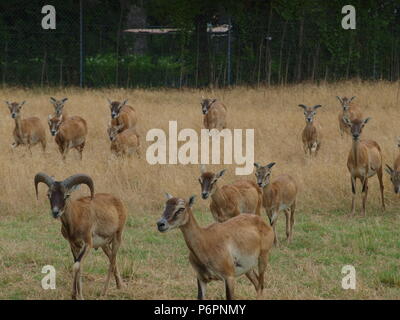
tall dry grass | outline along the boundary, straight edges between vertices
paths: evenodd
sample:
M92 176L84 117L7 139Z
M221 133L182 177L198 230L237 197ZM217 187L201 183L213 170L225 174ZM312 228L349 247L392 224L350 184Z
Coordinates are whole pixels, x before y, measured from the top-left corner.
M340 138L337 116L341 109L335 95L357 96L355 102L360 105L365 115L373 119L365 126L363 137L376 140L382 148L384 161L391 164L398 152L395 141L400 132L398 128L399 112L398 84L382 82L367 83L347 82L330 85L302 85L256 89L246 88L208 92L193 90L126 90L122 89L106 90L53 89L35 90L9 88L0 90L2 100L27 101L22 111L22 117L39 116L47 127L46 118L53 111L48 96L69 97L66 107L70 115L80 115L88 121L89 132L83 161L79 161L76 152L72 151L64 164L53 139L47 130L48 146L45 156L38 147L33 149L32 157L23 146L13 151L10 147L14 123L5 104L0 111L0 150L0 159L1 215L13 215L37 209L47 208L44 187L41 187L39 202L34 198L33 177L37 172L42 171L61 179L78 172L86 173L94 177L96 192L111 192L121 197L130 208L140 212L160 209L165 191L182 197L200 193L198 182L199 170L198 165L149 165L145 158L145 152L150 143L145 141L146 132L152 128L160 128L168 132L168 120L178 120L178 129L189 128L202 129L202 116L199 102L202 94L221 99L228 108L228 128L255 128L255 160L263 164L273 161L277 163L273 170L273 176L287 172L298 181L300 188L298 206L300 211L327 211L348 209L350 205L350 180L346 165L347 157L351 144L350 137ZM141 135L142 159L116 160L111 157L106 130L110 115L106 97L113 99L129 99L129 103L137 110L139 117L139 131ZM321 104L316 117L316 123L323 135L322 145L318 158L310 160L303 153L300 134L305 124L302 110L296 106L300 103L308 105ZM372 178L368 208L378 207L378 184L376 178ZM234 176L235 165L210 166L211 171L226 167L229 173L222 178L220 183L228 183L239 177ZM390 181L385 177L386 196L389 202L393 199ZM197 206L202 209L207 208L209 202L198 199ZM252 174L247 179L255 179Z
M347 82L330 85L303 85L257 89L241 88L211 92L194 90L101 90L57 89L29 90L9 88L0 90L0 99L27 102L22 111L23 117L38 116L46 123L47 115L53 111L49 100L50 96L69 97L66 107L70 115L80 115L88 121L89 133L83 161L79 161L75 150L64 163L53 140L48 133L48 148L44 156L39 147L34 148L32 157L24 147L11 151L13 122L5 105L0 110L0 299L69 299L70 293L72 260L67 242L61 237L58 224L50 217L45 185L40 185L39 202L35 198L33 177L40 170L61 179L79 172L92 175L96 192L111 192L120 197L128 207L129 216L118 261L127 288L119 292L112 285L106 298L127 299L195 298L195 277L187 259L187 247L178 231L166 235L157 233L155 222L161 213L165 191L181 197L200 193L198 165L149 165L145 159L145 133L152 128L168 129L168 120L178 120L178 128L193 128L199 131L202 126L200 95L218 97L228 106L228 124L230 128L255 128L255 160L263 164L274 161L273 177L281 173L290 173L299 182L298 210L293 243L272 250L264 299L321 299L325 298L362 299L398 298L400 278L398 271L398 239L395 235L399 221L395 209L397 205L389 180L385 174L385 196L388 203L388 212L382 216L379 212L379 190L377 177L371 179L366 219L348 219L345 215L350 209L350 180L346 165L347 157L351 144L351 138L340 138L337 116L341 109L335 95L355 96L365 115L373 119L365 126L363 137L374 139L382 146L384 161L391 163L397 154L396 136L400 134L398 127L398 84L381 82L369 83ZM127 99L138 112L142 147L142 159L116 160L111 157L106 129L110 116L106 97L113 99ZM323 134L322 146L318 158L310 160L304 155L300 136L305 123L302 110L296 106L300 103L308 105L321 104L316 117L316 122ZM84 294L88 299L99 298L107 267L104 253L92 251L84 266ZM353 264L357 269L357 290L341 290L341 267L346 264ZM41 268L49 263L57 268L57 290L41 290ZM198 197L195 205L196 215L202 226L212 220L209 213L199 215L198 210L208 211L208 202ZM255 298L254 289L243 276L238 282L238 297ZM214 171L227 166L228 171L219 183L228 183L240 177L233 176L236 165L207 166ZM210 286L208 298L224 298L222 283L215 283ZM278 227L283 238L284 221L281 217ZM88 192L84 186L75 196ZM255 179L253 174L247 179Z

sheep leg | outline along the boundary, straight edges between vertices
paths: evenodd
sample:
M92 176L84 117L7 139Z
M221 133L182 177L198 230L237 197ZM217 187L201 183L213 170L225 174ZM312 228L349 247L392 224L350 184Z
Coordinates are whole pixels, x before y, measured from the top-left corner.
M234 290L235 280L233 276L229 276L225 278L225 282L226 296L226 300L234 300Z
M120 275L118 267L116 263L116 258L119 248L121 244L122 238L122 234L119 232L118 232L115 237L112 244L112 251L113 267L114 275L116 283L117 288L120 289L123 287L123 283Z
M112 273L113 273L112 264L112 252L111 248L109 244L107 244L102 247L102 248L104 252L107 256L109 260L110 263L104 289L103 290L102 295L106 295L105 294L108 288Z
M81 266L85 258L89 252L92 245L91 240L84 244L83 248L78 256L75 260L75 262L73 266L74 284L74 289L72 298L74 299L78 299L83 300L82 288L81 275Z
M259 284L258 279L258 277L256 273L253 268L253 270L250 271L245 274L247 278L251 281L257 291L258 291Z
M76 148L79 153L80 157L80 160L82 160L83 156L83 151L85 144L86 143L82 143L82 144L77 146Z
M260 255L258 261L258 280L257 297L260 298L261 298L264 287L264 277L268 262L268 251L266 250L262 250L260 253Z
M200 300L204 300L205 298L206 292L206 288L207 284L206 282L202 280L198 277L197 279L198 289L198 294L197 299Z

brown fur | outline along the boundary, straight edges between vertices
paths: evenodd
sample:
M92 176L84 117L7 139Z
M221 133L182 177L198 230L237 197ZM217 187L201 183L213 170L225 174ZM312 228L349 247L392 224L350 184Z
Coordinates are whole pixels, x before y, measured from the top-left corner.
M218 179L221 175L215 174L211 172L204 172L205 168L203 167L203 171L199 180L202 187L202 192L207 191L211 198L210 209L215 220L215 221L222 222L245 212L260 215L261 213L262 193L259 187L253 181L245 180L238 180L229 185L225 185L219 188L216 180L211 187L211 183L214 179Z
M274 241L275 245L278 245L278 238L276 230L276 224L279 216L278 215L281 210L285 210L286 222L286 235L288 243L291 242L293 235L293 229L297 195L298 189L296 181L290 176L286 174L280 175L270 184L270 179L271 169L275 162L265 166L261 166L256 163L256 176L258 185L263 188L263 201L262 203L267 215L274 230L275 237Z
M79 153L81 160L82 158L82 153L85 146L88 130L86 121L82 118L78 116L74 116L63 120L63 117L57 118L58 117L49 118L49 126L51 131L52 126L58 126L58 130L55 137L55 141L58 146L63 159L65 160L68 153L71 148L75 148Z
M369 118L361 121L359 120L350 121L349 119L346 119L346 125L348 125L353 138L352 146L348 156L347 166L351 176L352 194L352 206L351 215L354 215L355 211L356 179L360 179L362 186L363 199L362 204L362 210L361 212L365 217L366 213L366 203L368 192L368 179L376 174L377 174L380 185L382 207L383 211L385 209L384 196L384 188L382 178L382 155L380 146L375 141L369 140L360 140L359 138L362 132L364 125L368 122ZM358 135L356 140L355 135Z
M122 202L114 196L109 194L97 193L92 200L90 197L84 197L68 202L64 213L61 217L62 226L61 231L64 238L68 240L70 244L72 252L75 258L81 256L80 262L75 262L74 267L74 289L72 295L73 299L83 299L81 284L81 266L84 259L92 248L96 249L101 247L110 260L110 265L105 286L103 290L103 295L105 295L109 285L111 274L114 274L116 282L118 288L121 288L122 282L116 263L116 255L122 240L122 232L126 220L127 214L126 210ZM105 242L100 245L94 242L94 237L100 237Z
M121 288L122 282L116 263L116 256L122 240L122 234L127 216L127 211L121 200L111 194L101 193L94 194L94 185L92 180L89 176L82 174L77 174L68 178L63 181L57 181L43 173L38 173L35 177L34 181L37 195L38 195L38 184L43 181L48 187L48 196L52 213L54 218L60 218L61 222L61 232L64 238L68 240L74 258L73 273L73 282L72 299L83 299L82 291L81 274L82 264L88 254L92 248L97 249L101 247L109 259L109 266L108 273L103 292L103 296L107 290L113 273L116 281L117 288ZM89 187L91 194L90 196L81 197L75 200L71 200L71 194L80 184L85 184Z
M128 105L124 104L120 109L117 117L111 120L111 125L114 126L121 126L121 128L119 132L121 132L128 129L136 129L136 125L138 120L137 114L134 108ZM114 105L118 105L121 103L117 101L114 101L109 104L112 109Z
M111 142L110 148L112 153L117 156L127 156L129 157L136 153L137 157L140 158L140 143L139 136L136 132L134 128L133 128L119 132L119 126L115 127L108 127L108 131Z
M227 111L226 106L222 103L218 101L209 101L212 99L203 99L203 103L207 100L210 106L206 115L205 113L203 117L203 122L204 128L211 130L212 129L216 129L221 130L226 128L227 127L226 118Z
M304 105L298 105L304 109L304 113L306 120L306 125L302 133L302 137L303 147L305 154L309 153L310 156L314 154L316 156L320 148L321 144L322 135L317 129L314 123L314 117L316 113L316 109L322 106L318 105L313 107L307 107Z
M273 231L260 216L249 214L240 215L221 223L215 223L203 228L198 225L191 209L192 197L188 205L183 199L171 198L167 201L163 217L158 223L159 231L165 231L171 228L180 227L189 250L189 260L197 275L198 289L198 299L204 299L207 283L213 280L224 280L227 299L234 299L235 277L245 274L253 284L257 292L258 297L261 297L264 284L264 275L267 266L269 253L273 243ZM176 214L176 206L185 207L184 212ZM258 267L258 274L254 271Z
M386 164L386 171L389 175L394 189L394 191L396 194L400 194L400 152L394 161L393 168ZM398 146L400 149L400 138L398 138Z
M15 102L11 103L6 102L9 108L10 113L15 115L15 127L13 133L14 142L12 145L13 148L17 147L21 145L26 145L31 153L31 147L36 145L40 142L43 152L44 152L46 148L46 136L44 127L41 121L38 117L32 117L24 119L21 119L21 109L24 102L20 104Z
M337 97L340 103L341 103L342 109L338 116L340 134L341 134L342 138L344 133L351 135L350 130L350 129L345 122L344 118L346 117L347 118L351 121L358 120L362 120L363 117L361 109L355 104L351 101L356 97L353 97L350 99L346 97L341 98Z

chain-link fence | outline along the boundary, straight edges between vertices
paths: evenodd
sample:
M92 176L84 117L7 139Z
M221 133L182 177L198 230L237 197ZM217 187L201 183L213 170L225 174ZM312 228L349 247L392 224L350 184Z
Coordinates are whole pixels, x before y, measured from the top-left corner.
M191 27L178 29L172 25L167 28L151 27L157 20L148 4L152 1L70 0L52 2L56 10L56 30L44 30L41 25L42 17L41 8L48 3L43 1L15 0L0 4L0 44L1 80L3 85L54 86L78 86L82 80L86 87L112 86L119 87L186 87L240 85L283 84L304 81L332 81L351 78L398 80L400 75L400 29L399 10L387 0L391 7L385 11L387 23L379 24L381 16L365 11L376 23L361 19L357 20L357 30L343 30L340 25L342 16L339 4L318 21L315 13L306 13L300 17L285 20L275 7L262 14L250 10L241 15L222 14L216 18L193 21Z

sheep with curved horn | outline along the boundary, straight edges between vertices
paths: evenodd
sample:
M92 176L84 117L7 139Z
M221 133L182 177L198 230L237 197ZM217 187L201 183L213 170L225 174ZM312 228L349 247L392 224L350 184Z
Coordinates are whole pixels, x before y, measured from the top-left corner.
M125 223L127 215L126 209L121 200L111 194L101 193L95 194L93 181L90 176L83 174L76 174L62 181L56 181L51 177L44 173L37 173L34 180L36 195L38 198L38 187L39 183L45 183L48 187L48 197L50 202L51 212L54 218L60 218L62 226L61 231L64 238L68 240L74 258L73 273L73 282L72 299L83 299L81 277L81 266L84 260L91 248L97 248L101 247L109 259L109 269L103 293L103 296L107 291L112 274L114 274L118 290L122 285L122 281L116 263L116 256L122 240L122 233ZM81 184L85 184L90 188L91 195L72 200L70 198L71 193Z

